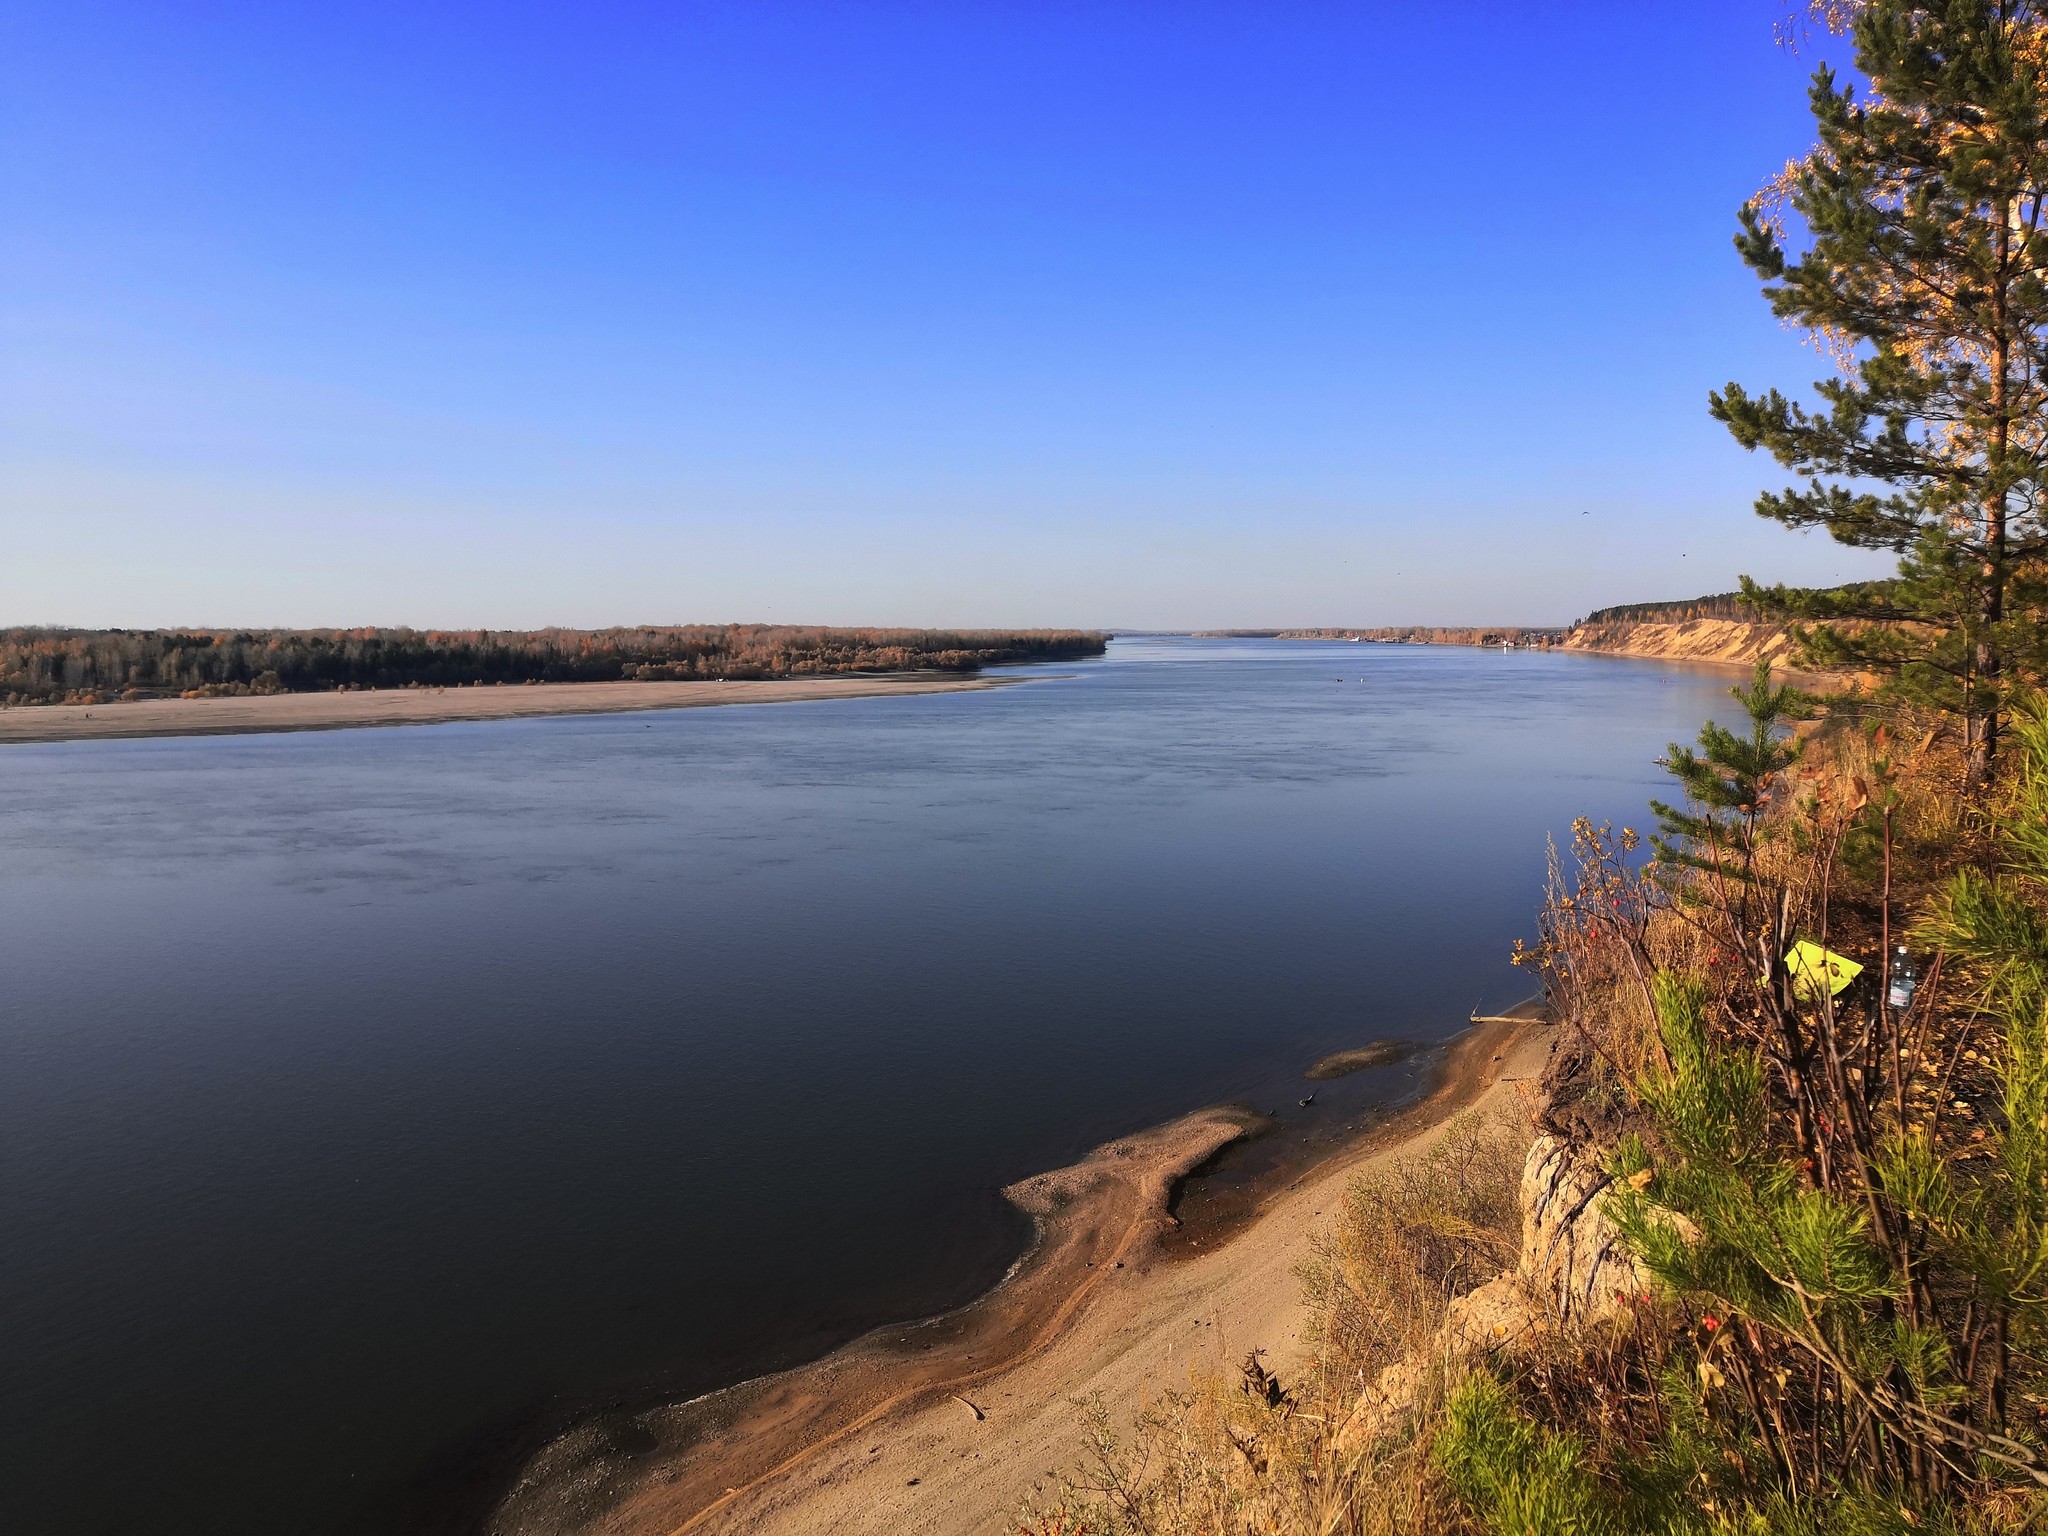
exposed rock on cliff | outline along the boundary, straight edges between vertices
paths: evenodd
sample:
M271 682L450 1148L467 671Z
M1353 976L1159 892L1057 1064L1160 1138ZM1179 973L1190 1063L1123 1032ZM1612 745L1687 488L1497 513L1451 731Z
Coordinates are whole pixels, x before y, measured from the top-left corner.
M1605 1105L1588 1066L1592 1053L1570 1035L1560 1030L1544 1080L1545 1101L1537 1116L1539 1131L1526 1157L1521 1180L1522 1242L1516 1267L1451 1302L1432 1345L1385 1370L1358 1403L1336 1439L1339 1452L1360 1450L1404 1421L1431 1380L1446 1367L1486 1354L1522 1352L1559 1335L1582 1331L1614 1318L1646 1288L1646 1279L1606 1211L1605 1149L1620 1124L1618 1107Z

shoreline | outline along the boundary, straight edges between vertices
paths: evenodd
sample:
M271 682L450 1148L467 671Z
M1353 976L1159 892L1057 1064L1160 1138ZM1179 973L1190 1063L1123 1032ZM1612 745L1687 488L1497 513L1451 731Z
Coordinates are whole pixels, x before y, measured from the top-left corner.
M665 711L702 707L978 691L1005 686L1023 679L982 674L850 673L807 677L745 680L631 681L440 688L407 688L191 699L154 699L87 705L45 705L0 707L0 748L84 741L282 733ZM1553 645L1527 648L1555 653L1747 672L1752 661L1587 646ZM1781 670L1783 680L1807 688L1840 686L1854 675ZM1459 649L1479 648L1442 641L1405 642Z
M678 1404L598 1415L553 1440L525 1463L484 1524L492 1536L671 1536L702 1532L898 1529L915 1520L928 1536L982 1529L1013 1508L1050 1466L1070 1466L1081 1451L1081 1421L1068 1400L1122 1372L1169 1387L1140 1348L1169 1316L1171 1344L1217 1345L1233 1328L1188 1329L1180 1291L1199 1275L1244 1287L1269 1319L1299 1306L1288 1257L1278 1285L1262 1271L1307 1240L1302 1201L1321 1207L1364 1165L1424 1144L1456 1114L1496 1092L1510 1061L1543 1036L1534 1016L1476 1026L1450 1041L1423 1096L1339 1138L1323 1138L1190 1228L1173 1213L1181 1186L1267 1122L1241 1106L1211 1107L1101 1146L1073 1165L1012 1184L1003 1194L1035 1219L1033 1242L993 1289L953 1313L878 1329L812 1362ZM956 1455L935 1455L933 1437L965 1438ZM942 1464L907 1477L898 1474L908 1462ZM1020 1396L1037 1410L1019 1418Z
M1746 676L1753 671L1756 659L1661 654L1653 651L1636 651L1592 646L1578 647L1561 645L1549 649L1558 654L1656 663L1667 666L1705 668L1729 675ZM1787 667L1781 657L1773 657L1773 675L1777 680L1812 692L1845 687L1857 681L1860 674L1848 672L1818 672Z
M975 691L1004 686L1015 679L975 674L869 673L735 681L631 681L453 688L407 688L194 699L157 699L105 704L19 706L0 709L0 746L95 740L276 733L656 711L724 705Z
M1851 671L1819 672L1789 666L1782 631L1774 630L1757 646L1754 634L1725 634L1729 622L1695 620L1679 625L1638 621L1625 626L1618 643L1574 642L1575 630L1548 630L1515 626L1194 632L1193 638L1253 638L1328 643L1355 641L1361 644L1492 650L1500 647L1503 637L1515 637L1508 649L1548 654L1594 656L1750 672L1760 654L1770 656L1779 677L1808 689L1846 686L1860 675ZM1709 623L1720 627L1702 640L1693 633ZM1735 627L1752 630L1760 627L1746 624Z

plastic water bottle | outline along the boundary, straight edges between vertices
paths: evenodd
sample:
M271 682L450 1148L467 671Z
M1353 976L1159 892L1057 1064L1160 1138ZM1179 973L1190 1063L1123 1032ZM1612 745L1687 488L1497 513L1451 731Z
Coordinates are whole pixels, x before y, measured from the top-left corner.
M1902 1012L1910 1007L1919 978L1918 971L1906 947L1901 945L1896 948L1891 964L1887 1003L1893 1010Z

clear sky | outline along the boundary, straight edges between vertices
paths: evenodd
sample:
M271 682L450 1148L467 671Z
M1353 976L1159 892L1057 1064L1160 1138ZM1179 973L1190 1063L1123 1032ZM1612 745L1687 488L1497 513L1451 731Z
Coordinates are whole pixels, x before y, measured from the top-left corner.
M1729 245L1737 204L1811 137L1803 83L1830 38L1796 58L1773 45L1777 0L1500 4L1175 0L339 3L11 0L0 29L0 623L506 625L728 620L1161 626L1567 620L1596 605L1725 590L1740 573L1802 582L1880 573L1877 560L1759 520L1748 505L1784 472L1736 448L1704 408L1719 383L1805 387L1826 365L1774 322Z

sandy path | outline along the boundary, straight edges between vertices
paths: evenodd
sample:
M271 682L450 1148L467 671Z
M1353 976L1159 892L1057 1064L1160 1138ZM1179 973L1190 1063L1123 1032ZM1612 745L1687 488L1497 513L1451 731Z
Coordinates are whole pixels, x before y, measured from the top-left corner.
M0 709L0 745L111 738L296 731L674 709L702 706L967 691L1001 686L1006 679L990 676L871 674L728 682L613 682L308 693L203 699L167 699L84 706L37 706Z
M1256 1347L1286 1375L1299 1352L1305 1316L1294 1271L1349 1179L1377 1163L1426 1150L1458 1108L1499 1101L1540 1070L1549 1034L1539 1027L1491 1026L1466 1038L1432 1097L1273 1196L1238 1234L1210 1254L1164 1263L1154 1250L1171 1181L1235 1132L1211 1110L1100 1150L1082 1163L1010 1191L1030 1209L1033 1186L1063 1180L1073 1203L1063 1206L1053 1185L1045 1258L963 1313L917 1328L885 1330L811 1366L706 1399L572 1434L541 1455L490 1524L495 1536L737 1536L808 1536L916 1531L921 1536L998 1535L1027 1494L1079 1463L1086 1446L1076 1399L1098 1394L1120 1419L1194 1372L1228 1368Z

